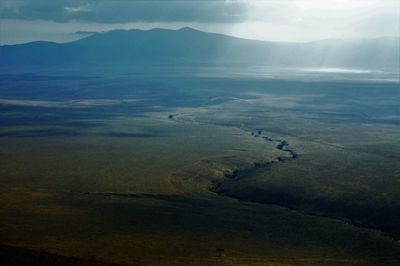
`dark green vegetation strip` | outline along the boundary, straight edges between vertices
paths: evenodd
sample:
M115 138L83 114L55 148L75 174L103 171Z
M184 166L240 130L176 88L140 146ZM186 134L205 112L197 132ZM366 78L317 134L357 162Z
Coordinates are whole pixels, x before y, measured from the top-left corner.
M287 152L288 156L284 157L280 156L270 162L260 163L254 163L252 167L234 170L232 173L227 173L222 181L214 180L210 190L218 194L234 198L243 201L254 202L264 204L274 204L289 208L310 215L314 215L338 219L355 226L380 230L389 237L399 240L399 229L398 227L400 222L399 215L400 206L377 205L372 202L366 201L366 198L360 197L358 199L350 201L346 199L336 198L335 199L320 197L309 199L303 197L301 190L293 190L283 184L269 187L257 187L257 183L251 184L242 183L237 186L233 185L235 181L247 182L245 180L252 177L258 172L270 170L273 164L280 163L300 157L296 152L288 147L289 143L285 140L274 139L266 136L261 137L267 141L277 141L276 148ZM259 131L250 133L255 137L260 137L263 131Z
M168 201L175 202L181 202L187 200L187 198L183 196L179 195L157 194L137 193L133 193L113 192L86 192L85 194L89 195L93 195L109 197L122 197L126 198L143 199L151 199Z
M226 173L224 176L226 179L222 180L222 182L214 182L213 186L209 189L212 191L219 194L226 195L224 190L221 187L223 182L227 180L231 180L239 178L244 178L248 175L252 174L256 171L260 169L268 169L275 163L283 162L288 160L292 160L298 158L298 154L287 146L290 144L285 140L274 139L266 136L262 136L264 140L273 142L277 142L276 149L284 151L289 155L285 157L281 156L276 157L275 159L268 162L255 162L251 167L240 169L235 170L230 173ZM255 133L253 130L251 133L252 136L256 137L261 136L263 131L259 130Z

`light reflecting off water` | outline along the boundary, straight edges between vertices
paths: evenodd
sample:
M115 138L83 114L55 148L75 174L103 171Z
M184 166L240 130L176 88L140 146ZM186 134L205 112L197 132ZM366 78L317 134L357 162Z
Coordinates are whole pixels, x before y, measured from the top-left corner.
M306 69L302 69L302 71L309 72L331 73L340 73L347 74L345 73L354 74L359 74L378 73L383 73L383 71L374 70L364 69L359 69L341 68L304 68Z
M370 82L383 82L400 83L400 76L398 72L392 71L386 71L371 69L338 68L292 68L261 66L257 66L255 67L251 67L239 68L235 67L225 68L212 67L192 69L191 74L196 76L215 77L225 77L248 78L274 79L293 80L310 80L310 78L315 81L333 81L348 80Z

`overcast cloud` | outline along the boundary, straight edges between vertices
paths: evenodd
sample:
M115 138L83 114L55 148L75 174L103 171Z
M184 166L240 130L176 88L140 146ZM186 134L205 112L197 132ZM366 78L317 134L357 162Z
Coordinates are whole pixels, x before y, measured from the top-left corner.
M400 1L396 0L275 0L256 1L246 0L184 1L171 1L79 0L1 0L0 5L1 24L0 29L0 40L2 44L18 43L36 40L48 40L62 42L80 38L92 32L109 30L119 28L129 29L136 28L148 29L154 27L161 27L174 29L186 26L190 26L203 30L228 34L241 37L255 39L281 41L310 41L319 39L360 37L399 36L400 26Z
M243 21L246 17L246 9L248 5L245 1L225 1L221 0L211 1L136 1L121 0L117 1L109 0L4 0L1 6L3 18L24 19L41 19L62 22L72 20L82 20L91 22L106 23L116 23L135 22L139 21L146 22L169 22L173 21L186 22L190 21L203 22L234 22Z

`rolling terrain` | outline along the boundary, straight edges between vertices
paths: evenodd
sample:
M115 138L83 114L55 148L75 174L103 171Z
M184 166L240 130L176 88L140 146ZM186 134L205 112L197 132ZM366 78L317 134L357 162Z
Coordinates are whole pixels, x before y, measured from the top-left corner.
M59 69L82 69L86 72L92 69L118 69L123 71L139 67L144 69L156 66L201 66L206 67L221 66L230 68L234 66L238 67L243 71L250 66L267 66L277 68L349 68L398 72L400 68L399 59L400 38L386 37L372 39L326 40L306 43L270 42L241 39L225 35L203 32L188 27L177 30L155 29L145 31L141 30L116 30L103 33L98 33L79 40L67 43L38 42L16 45L6 45L0 46L0 53L1 57L0 66L8 71L15 70L28 72L32 70L61 68Z

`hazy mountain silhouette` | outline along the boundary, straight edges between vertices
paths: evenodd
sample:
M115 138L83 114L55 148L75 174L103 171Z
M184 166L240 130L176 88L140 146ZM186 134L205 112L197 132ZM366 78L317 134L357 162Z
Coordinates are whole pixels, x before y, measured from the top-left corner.
M389 37L371 39L327 40L305 43L267 42L237 38L225 35L204 32L189 28L183 28L179 30L156 29L148 30L116 30L103 33L98 33L79 40L67 43L38 42L16 45L6 45L0 47L0 66L13 68L34 66L38 67L69 66L101 66L124 67L143 64L218 65L261 65L287 67L347 67L377 69L399 69L399 38Z

